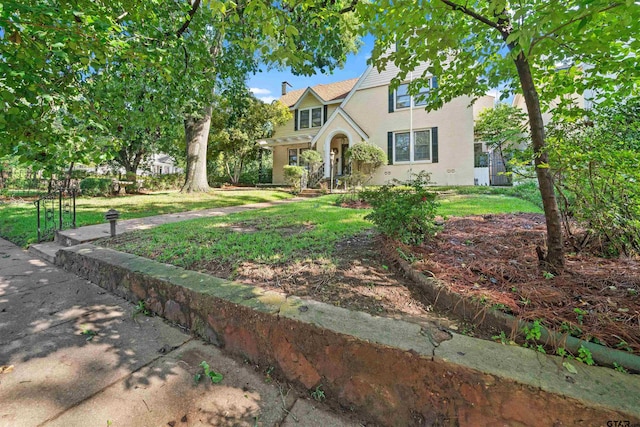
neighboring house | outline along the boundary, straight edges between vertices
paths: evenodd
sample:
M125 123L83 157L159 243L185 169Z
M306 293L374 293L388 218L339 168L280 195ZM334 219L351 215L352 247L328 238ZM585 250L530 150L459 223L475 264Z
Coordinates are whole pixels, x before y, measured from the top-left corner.
M283 165L297 165L301 151L309 149L317 150L324 158L323 177L329 177L331 152L335 153L334 176L347 175L349 166L345 156L346 150L355 143L365 141L381 147L388 155L388 164L379 168L370 183L383 184L393 179L406 180L413 174L423 170L431 173L432 183L439 185L474 185L474 110L468 97L457 98L436 111L426 112L423 104L415 101L413 97L407 94L407 84L402 84L395 90L390 90L390 83L399 71L392 65L381 73L369 66L360 78L328 84L317 85L287 92L284 82L281 102L290 108L293 118L284 125L276 128L273 137L260 142L264 147L273 150L273 183L284 184ZM493 105L493 97L486 97L479 100L481 106ZM426 69L426 64L414 70L414 75L421 75ZM426 91L437 84L437 79L432 77Z
M160 153L145 156L138 169L138 175L158 175L180 173L184 172L183 168L178 167L172 157L166 154ZM125 175L125 169L121 167L116 167L113 165L102 164L90 169L94 169L96 174L106 175L113 174Z
M506 171L504 160L499 154L495 152L482 141L474 141L474 184L482 186L497 185L504 185L505 176L500 174ZM488 108L494 109L495 97L487 95L485 97L478 99L474 105L474 122L478 119L480 112Z
M145 175L149 174L154 175L170 174L181 173L185 171L176 165L175 162L171 156L161 153L157 154L153 154L150 158L145 161L146 170L141 173Z

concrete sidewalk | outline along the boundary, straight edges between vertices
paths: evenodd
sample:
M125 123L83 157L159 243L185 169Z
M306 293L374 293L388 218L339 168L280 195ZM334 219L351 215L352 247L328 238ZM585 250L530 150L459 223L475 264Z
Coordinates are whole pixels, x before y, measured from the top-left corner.
M294 426L350 426L360 424L342 415L333 414L283 384L267 381L263 370L227 357L217 348L194 338L158 318L137 314L134 306L87 281L31 256L11 243L0 239L0 403L0 426L190 426L211 425L234 426ZM202 370L199 365L203 361L225 376L221 383L213 385L204 378L196 385L193 376Z

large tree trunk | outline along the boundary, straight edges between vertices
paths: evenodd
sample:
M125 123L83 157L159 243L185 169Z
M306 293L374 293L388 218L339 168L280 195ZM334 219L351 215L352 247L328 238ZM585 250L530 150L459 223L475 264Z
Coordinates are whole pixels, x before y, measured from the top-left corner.
M548 155L546 149L544 125L538 95L534 85L530 66L523 53L520 53L515 61L527 109L531 133L535 168L542 199L547 231L547 254L538 249L538 255L552 272L560 272L564 267L563 240L560 215L554 191L553 178L550 171Z
M207 179L207 152L208 138L211 121L212 107L208 107L205 111L204 117L198 118L189 117L185 119L185 132L187 152L187 166L185 183L180 192L206 192L210 190Z

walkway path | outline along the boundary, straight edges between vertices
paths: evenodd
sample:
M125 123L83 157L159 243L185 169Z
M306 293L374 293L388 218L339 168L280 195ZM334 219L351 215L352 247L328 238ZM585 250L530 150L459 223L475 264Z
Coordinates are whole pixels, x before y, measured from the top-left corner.
M275 206L305 200L305 198L299 197L277 201L257 203L192 211L126 220L117 220L116 235L137 230L148 229L159 225L199 218L219 216ZM72 246L110 236L110 224L107 222L100 224L80 227L59 232L55 242L51 242L31 245L29 251L33 254L53 263L57 250L62 246Z
M315 402L299 396L285 385L267 381L262 370L227 357L217 348L194 338L158 318L137 314L134 306L89 282L28 254L11 243L0 239L0 403L0 426L194 426L198 425L247 426L262 425L337 426L358 425L352 421L316 407ZM204 378L196 386L193 375L201 371L199 364L203 361L225 376L221 384L213 385Z

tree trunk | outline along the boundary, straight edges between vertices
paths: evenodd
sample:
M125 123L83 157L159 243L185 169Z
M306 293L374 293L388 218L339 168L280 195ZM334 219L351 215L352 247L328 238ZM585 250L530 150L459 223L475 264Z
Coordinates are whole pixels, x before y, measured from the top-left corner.
M212 107L208 107L205 111L204 117L200 118L187 117L185 120L185 133L187 152L187 166L185 183L180 192L206 192L210 190L207 179L207 150L208 138L211 121Z
M67 190L70 188L71 177L74 166L74 162L71 162L69 169L67 171L62 189L66 191Z
M517 69L527 109L531 133L535 168L542 199L547 231L547 251L545 255L541 250L537 250L541 261L553 272L560 272L564 267L563 240L560 216L554 190L553 179L549 167L548 153L545 151L546 147L544 125L538 95L534 85L530 65L522 52L514 61Z

